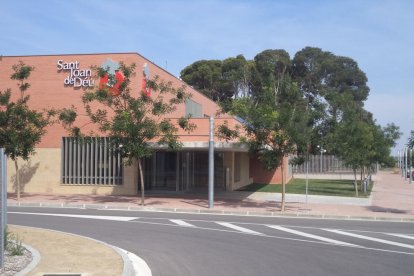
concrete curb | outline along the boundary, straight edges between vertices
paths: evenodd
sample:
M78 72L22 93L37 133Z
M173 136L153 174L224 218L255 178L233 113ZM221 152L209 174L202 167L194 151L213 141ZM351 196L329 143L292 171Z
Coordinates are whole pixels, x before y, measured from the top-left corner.
M133 276L139 273L136 272L138 271L135 271L130 259L128 257L120 248L103 243L105 244L103 245L109 246L121 256L123 260L123 271L122 276Z
M127 274L130 275L148 276L152 276L151 270L145 261L141 258L135 254L133 253L120 248L115 249L119 250L122 255L129 259L130 263L132 263L133 269L132 271L135 271L135 274Z
M37 266L41 259L41 256L39 252L34 248L26 244L22 243L22 244L27 250L31 252L32 256L32 260L24 269L19 272L14 275L16 276L25 276Z
M164 207L160 208L154 207L121 206L101 204L67 204L63 203L59 204L22 202L17 203L8 203L8 207L32 207L55 208L66 208L85 209L108 210L136 211L153 212L182 213L195 214L218 215L252 216L261 217L272 217L295 218L320 219L343 220L353 220L378 221L401 222L405 222L414 223L414 218L391 217L371 216L361 216L341 215L321 214L299 213L290 213L250 211L226 210L193 209L177 208L168 208Z
M123 271L122 276L131 276L138 275L151 276L152 274L150 269L146 262L141 258L134 254L118 247L109 244L102 241L98 240L88 237L66 232L51 229L35 227L25 226L21 226L21 227L37 229L50 231L64 234L91 240L92 241L99 243L103 245L111 248L118 254L122 257L123 261ZM32 247L28 246L30 248L35 251L38 257L38 260L35 264L33 260L24 270L18 273L25 271L21 276L25 275L30 271L34 269L39 262L41 258L39 252ZM29 266L31 266L30 270L26 271ZM21 225L15 225L19 227ZM19 275L21 274L17 274L15 275Z

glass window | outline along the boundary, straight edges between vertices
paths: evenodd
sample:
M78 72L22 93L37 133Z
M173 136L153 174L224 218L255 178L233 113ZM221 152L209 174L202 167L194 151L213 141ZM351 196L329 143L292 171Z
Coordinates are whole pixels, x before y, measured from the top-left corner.
M186 112L186 116L190 116L193 118L203 118L202 105L190 99L187 99L185 103Z

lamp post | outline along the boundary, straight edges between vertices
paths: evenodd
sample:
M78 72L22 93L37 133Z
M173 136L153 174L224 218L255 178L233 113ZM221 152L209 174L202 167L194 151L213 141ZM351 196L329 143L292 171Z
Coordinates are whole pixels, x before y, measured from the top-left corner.
M320 173L324 172L323 171L323 153L327 152L326 151L326 149L323 149L323 147L319 145L317 145L317 148L320 149Z
M212 209L214 206L214 117L210 117L209 120L209 127L210 125L209 132L209 137L208 164L208 168L209 166L208 173L208 208Z
M409 167L409 182L411 185L412 181L412 177L413 179L412 174L413 173L412 166L412 159L413 149L411 148L409 148L408 153L409 153L408 155L409 159L408 163Z
M405 164L404 169L405 167L404 174L404 179L407 180L408 166L408 149L406 146L405 151Z

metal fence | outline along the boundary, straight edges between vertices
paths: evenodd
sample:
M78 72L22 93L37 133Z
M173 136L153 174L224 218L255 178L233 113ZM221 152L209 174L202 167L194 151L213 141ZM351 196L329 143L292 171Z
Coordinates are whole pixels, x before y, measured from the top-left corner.
M309 173L313 174L318 173L327 173L348 172L352 172L351 168L345 165L345 163L339 158L333 155L309 155ZM293 165L292 167L293 173L306 173L306 162L302 163L304 164L298 165Z

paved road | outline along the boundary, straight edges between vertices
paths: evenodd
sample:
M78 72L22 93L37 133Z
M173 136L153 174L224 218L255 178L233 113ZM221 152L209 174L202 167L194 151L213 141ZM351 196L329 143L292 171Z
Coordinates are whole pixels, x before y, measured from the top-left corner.
M9 223L14 224L59 230L91 237L120 247L139 255L148 263L154 275L319 275L414 275L414 224L408 223L320 220L312 219L252 217L169 213L96 210L37 208L21 208L9 208Z

